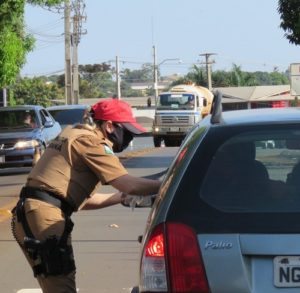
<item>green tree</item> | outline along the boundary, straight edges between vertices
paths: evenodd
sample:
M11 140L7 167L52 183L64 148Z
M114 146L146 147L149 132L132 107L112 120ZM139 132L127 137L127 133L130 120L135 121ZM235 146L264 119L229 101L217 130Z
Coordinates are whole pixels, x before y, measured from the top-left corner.
M80 83L80 95L81 97L86 99L87 98L101 98L102 96L101 92L96 88L92 86L92 85L89 81L85 80L81 80Z
M271 81L271 85L278 85L289 84L289 79L287 75L276 71L269 73Z
M27 53L34 49L34 40L33 36L26 34L24 27L24 10L26 2L25 0L2 0L0 3L0 88L10 85L15 80L26 61L26 57ZM56 5L63 2L63 0L28 0L27 3L35 5L50 6Z
M298 0L279 0L278 3L278 11L280 15L281 21L280 26L285 32L285 36L289 41L289 42L293 44L298 45L300 44L300 1Z
M116 91L116 85L115 81L112 80L112 76L111 73L107 72L97 73L96 75L92 81L92 83L91 84L100 91L101 95L100 94L99 98L103 97L107 97L109 94L110 93L115 93Z
M291 107L299 107L300 103L299 102L298 96L297 98L297 95L291 103Z
M207 82L206 73L205 69L202 67L198 67L197 65L193 65L190 72L188 72L185 76L180 78L172 83L171 86L174 86L180 84L193 83L200 86L207 86Z
M194 64L191 70L187 75L186 77L191 81L197 85L203 86L207 86L207 77L206 70L202 66L200 67Z
M140 82L146 82L150 80L153 80L153 65L149 63L144 63L146 64L143 64L141 69L133 70L128 69L124 69L121 74L121 76L122 80L129 83Z
M249 72L243 71L240 65L233 64L231 71L226 71L222 70L212 71L212 83L214 88L219 87L249 86L270 85L279 85L288 84L289 82L288 76L287 72L281 73L277 71L269 72L264 72L260 71L254 72ZM201 67L194 66L186 75L173 82L172 82L171 86L180 84L184 84L188 82L192 82L198 85L207 86L206 70Z
M100 64L95 64L79 65L80 79L79 89L80 91L80 96L83 98L102 98L106 97L111 93L115 93L115 83L112 79L112 70L110 65L106 63L102 63Z
M59 89L56 83L46 82L44 78L37 77L39 78L30 78L18 79L17 81L11 88L14 98L17 102L17 104L23 104L42 105L46 107L51 105L54 100L62 99L64 98L63 91Z
M233 67L231 71L231 77L230 84L236 86L240 86L244 85L244 75L241 69L241 67L235 64L233 64Z
M231 83L230 82L231 77L230 72L222 70L212 71L212 82L215 88L216 87L226 87L230 86Z
M94 76L99 73L106 73L111 71L111 67L109 64L103 63L101 64L95 64L79 65L78 68L80 74L82 78L86 80L91 81L95 79Z

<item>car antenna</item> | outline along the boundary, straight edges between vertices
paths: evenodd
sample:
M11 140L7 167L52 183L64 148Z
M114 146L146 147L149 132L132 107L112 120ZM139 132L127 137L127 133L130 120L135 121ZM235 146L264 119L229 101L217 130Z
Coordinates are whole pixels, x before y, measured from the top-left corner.
M223 122L222 115L222 94L220 91L216 91L215 93L214 91L214 96L212 104L211 113L211 123L214 124L222 123Z

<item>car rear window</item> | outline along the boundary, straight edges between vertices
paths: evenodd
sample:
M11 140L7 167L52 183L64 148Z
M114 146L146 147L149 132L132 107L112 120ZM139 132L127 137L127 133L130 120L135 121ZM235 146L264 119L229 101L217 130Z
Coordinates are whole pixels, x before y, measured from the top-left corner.
M82 123L85 110L83 109L62 109L64 110L58 109L60 110L51 110L49 111L50 113L56 121L57 121L62 125L73 125L78 123Z
M223 212L256 213L269 213L300 212L300 131L287 129L284 130L254 131L235 135L223 143L217 150L212 159L200 188L200 198L209 205Z

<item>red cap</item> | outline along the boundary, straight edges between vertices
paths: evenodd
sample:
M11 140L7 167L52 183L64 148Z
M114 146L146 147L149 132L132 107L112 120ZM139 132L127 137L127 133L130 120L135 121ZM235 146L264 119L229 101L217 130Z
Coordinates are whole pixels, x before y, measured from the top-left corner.
M124 101L116 99L105 99L107 100L102 100L97 103L91 107L93 114L93 119L98 120L105 120L103 121L111 120L112 122L116 122L122 124L126 129L135 134L141 134L147 131L142 126L138 124L132 113L131 106Z

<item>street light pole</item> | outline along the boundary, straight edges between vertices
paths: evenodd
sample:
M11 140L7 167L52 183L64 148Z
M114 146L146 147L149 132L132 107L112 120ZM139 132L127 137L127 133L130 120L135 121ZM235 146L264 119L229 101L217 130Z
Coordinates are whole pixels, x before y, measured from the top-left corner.
M171 58L165 59L158 64L157 65L156 54L156 49L154 45L153 47L153 53L154 61L153 59L154 77L154 81L155 99L155 103L158 96L158 72L159 66L168 61L178 61L180 64L181 60L180 58Z
M119 58L120 57L116 56L116 83L117 89L116 87L117 93L117 99L119 99L120 101L121 97L121 82L120 78L119 63Z
M155 104L156 104L156 100L158 95L158 72L156 56L156 48L157 47L153 46L153 60L154 64L153 62L154 76L154 84L155 98L154 96L155 100Z

